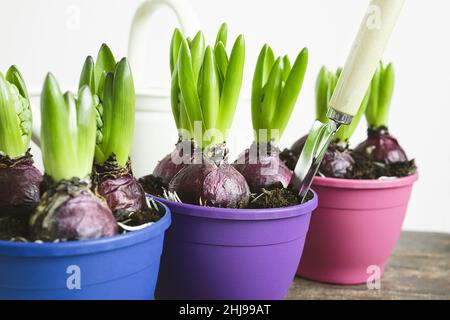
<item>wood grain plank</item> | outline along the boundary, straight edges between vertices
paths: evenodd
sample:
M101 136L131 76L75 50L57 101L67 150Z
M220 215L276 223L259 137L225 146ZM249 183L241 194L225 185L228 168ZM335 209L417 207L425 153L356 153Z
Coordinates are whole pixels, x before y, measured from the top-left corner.
M296 277L286 299L443 299L450 300L450 234L415 232L403 232L395 249L387 264L384 276L381 280L381 288L377 290L369 290L366 285L334 285L315 282Z

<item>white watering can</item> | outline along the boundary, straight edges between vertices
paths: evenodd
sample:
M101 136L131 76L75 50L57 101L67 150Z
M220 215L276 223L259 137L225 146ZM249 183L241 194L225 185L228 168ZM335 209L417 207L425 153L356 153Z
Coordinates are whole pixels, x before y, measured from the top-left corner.
M165 87L157 86L145 83L146 67L150 54L145 51L145 44L148 39L147 25L153 14L162 6L167 6L174 12L184 34L193 35L200 29L197 16L193 9L186 0L147 0L137 9L132 22L129 39L128 56L131 65L136 86L136 117L134 139L131 152L134 174L138 177L151 173L159 160L174 149L177 138L177 132L171 111L170 98L170 86ZM161 50L168 50L168 47Z
M151 173L159 160L161 159L173 149L177 139L177 132L171 112L170 99L170 86L153 85L145 82L146 66L151 56L145 49L148 38L147 25L152 16L159 8L166 6L174 12L184 34L192 35L200 29L196 13L186 0L147 0L139 6L132 21L129 39L128 56L133 73L136 91L136 104L135 129L131 153L134 175L138 177ZM33 124L32 149L37 166L42 168L40 150L36 148L39 144L40 126L39 106L40 91L31 89L30 94L31 103L33 107L34 119ZM152 46L156 49L161 46ZM160 50L168 50L167 47Z

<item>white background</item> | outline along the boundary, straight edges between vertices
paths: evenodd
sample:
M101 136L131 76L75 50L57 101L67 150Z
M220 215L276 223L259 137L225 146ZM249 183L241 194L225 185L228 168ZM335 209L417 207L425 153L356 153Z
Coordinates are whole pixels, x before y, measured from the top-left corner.
M385 60L394 62L396 73L396 87L391 111L390 128L411 157L416 158L420 171L420 178L415 187L404 226L405 229L450 232L450 129L449 120L450 66L450 0L406 0L406 4L385 55ZM315 77L322 63L334 68L343 64L368 2L364 0L226 0L190 0L191 4L197 13L208 42L214 41L216 31L222 21L228 21L231 40L239 33L245 34L247 48L246 72L242 97L248 97L254 65L261 46L267 41L278 55L288 53L292 60L304 45L309 48L310 58L307 74L300 98L283 141L283 145L289 145L308 130L314 118L314 100L313 93ZM86 55L95 55L102 41L108 43L117 57L126 55L129 29L133 14L141 0L0 0L0 70L4 71L14 62L22 71L29 87L40 88L46 73L51 69L65 89L74 89L77 85L80 69ZM138 71L148 73L148 81L165 82L169 81L168 50L172 30L178 24L168 9L162 9L152 22L148 34L149 64ZM242 132L250 129L249 104L241 102L234 126ZM365 124L363 122L352 142L357 143L364 137ZM249 130L247 141L234 138L239 146L249 143L252 137Z

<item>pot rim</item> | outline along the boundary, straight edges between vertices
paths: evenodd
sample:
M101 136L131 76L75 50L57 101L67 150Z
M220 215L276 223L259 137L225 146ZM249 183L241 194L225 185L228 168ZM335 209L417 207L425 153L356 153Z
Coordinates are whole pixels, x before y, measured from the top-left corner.
M318 186L338 188L357 189L385 189L401 187L405 186L410 185L415 182L418 178L418 171L412 175L393 179L363 179L359 180L355 179L331 178L327 177L315 177L313 181L312 186Z
M129 232L124 234L119 234L111 237L107 237L91 240L85 240L61 242L57 243L52 242L36 243L29 243L0 240L0 256L18 256L41 257L69 256L90 254L111 251L135 245L142 242L158 237L171 225L171 210L163 203L158 200L158 205L165 209L165 215L158 221L152 225L141 230Z
M293 206L279 208L261 209L243 209L223 208L209 207L183 203L176 202L153 196L152 197L168 206L171 210L172 214L179 214L203 218L222 220L254 221L269 220L275 220L295 217L311 213L318 205L318 196L312 189L313 196L314 197L305 203Z

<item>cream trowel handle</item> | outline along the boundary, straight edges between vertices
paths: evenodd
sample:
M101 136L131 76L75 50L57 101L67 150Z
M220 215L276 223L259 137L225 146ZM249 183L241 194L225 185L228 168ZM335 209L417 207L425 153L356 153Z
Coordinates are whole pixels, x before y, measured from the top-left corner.
M356 114L381 57L394 27L405 0L372 0L365 16L337 84L333 95L329 103L330 107L329 118L340 118L341 122L346 123Z

